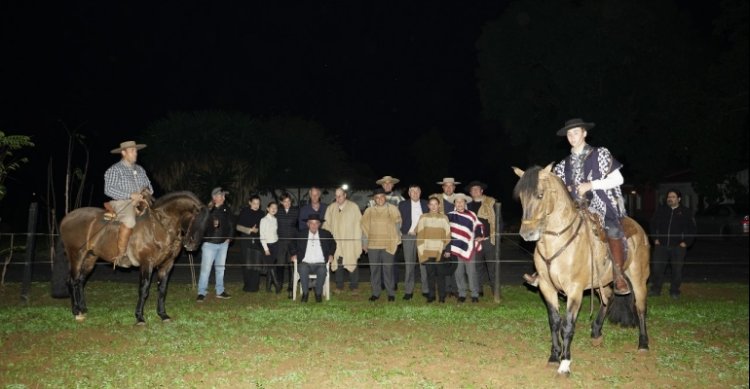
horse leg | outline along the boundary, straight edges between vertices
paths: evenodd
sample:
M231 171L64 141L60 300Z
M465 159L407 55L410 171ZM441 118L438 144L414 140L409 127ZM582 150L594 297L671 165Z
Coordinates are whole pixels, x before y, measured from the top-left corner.
M566 308L566 316L562 326L562 341L563 345L560 365L557 371L559 375L570 376L571 352L571 347L575 331L575 325L582 298L582 290L579 288L575 288L568 293L568 300Z
M84 321L87 310L84 290L87 276L91 271L96 258L91 252L81 254L68 251L68 258L70 258L70 275L68 283L70 292L72 312L77 321Z
M561 317L559 311L559 305L557 291L545 282L540 282L540 291L541 291L545 301L548 313L548 319L551 335L551 340L552 342L550 356L548 360L548 366L557 366L560 362L560 357L562 350L560 339Z
M597 293L600 299L600 306L595 320L592 324L591 333L592 345L599 346L603 343L602 329L604 324L612 292L611 288L606 287L602 292L601 290Z
M136 321L136 325L145 325L145 320L143 315L143 311L146 299L148 298L152 275L153 271L152 266L149 262L149 264L141 264L140 280L139 293L139 297L135 312Z
M639 287L634 288L635 308L638 320L639 332L639 338L638 351L645 352L649 350L649 343L647 331L646 320L647 305L646 301L647 295L647 290L646 283L644 280Z
M167 286L170 272L173 266L173 262L171 260L169 264L162 265L159 269L157 275L157 280L159 294L157 304L157 315L161 318L163 322L169 322L171 318L167 315L165 307L165 302L167 290Z

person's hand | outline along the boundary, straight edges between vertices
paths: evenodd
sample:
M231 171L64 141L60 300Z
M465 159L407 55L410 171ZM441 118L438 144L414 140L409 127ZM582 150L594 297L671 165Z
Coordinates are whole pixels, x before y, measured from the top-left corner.
M579 185L578 184L577 190L579 197L584 197L584 196L587 192L591 191L592 186L590 182L586 182Z
M369 253L368 252L368 248L367 245L363 245L362 248L365 254Z
M291 261L294 263L298 262L297 261L297 255L294 255L290 257Z
M250 231L254 233L258 232L259 230L257 226L258 225L254 225L254 226L250 228Z
M685 242L682 242L678 245L682 248L686 248L687 246Z
M329 255L328 260L329 265L333 260L333 256L331 255Z
M660 245L660 243L659 239L655 239L654 241L654 245Z
M270 256L270 254L271 254L269 250L264 250L266 256Z
M144 199L142 194L138 192L133 192L135 193L131 193L130 198L133 202L138 202Z
M450 254L449 252L445 252L443 255L444 258L450 258Z

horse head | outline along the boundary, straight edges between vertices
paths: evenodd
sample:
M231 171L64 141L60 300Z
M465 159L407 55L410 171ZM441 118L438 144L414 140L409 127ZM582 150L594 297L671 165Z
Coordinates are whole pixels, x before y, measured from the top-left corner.
M182 237L182 244L185 249L189 251L194 251L198 249L202 240L205 229L207 225L208 215L208 211L206 207L193 193L185 191L186 192L176 192L170 193L158 199L153 208L159 208L165 213L175 218L179 230Z
M523 212L521 225L519 233L524 240L529 241L537 241L546 228L547 218L555 210L555 195L558 188L564 188L559 178L551 172L552 168L552 163L543 168L536 166L532 167L525 171L513 166L514 171L520 178L514 189L514 196L521 201ZM556 179L558 185L553 185Z

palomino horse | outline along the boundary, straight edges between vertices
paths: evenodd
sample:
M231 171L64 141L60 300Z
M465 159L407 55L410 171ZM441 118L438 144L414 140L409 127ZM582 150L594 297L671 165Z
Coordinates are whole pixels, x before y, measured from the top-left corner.
M138 325L144 324L143 307L148 296L153 271L157 269L159 294L157 306L157 312L162 321L170 321L165 309L165 299L169 274L182 247L189 251L194 251L199 247L208 217L208 210L195 195L189 192L172 192L158 199L150 210L138 218L129 242L127 251L130 258L140 266L140 280L139 297L135 313ZM104 220L104 209L89 207L75 209L63 218L60 228L60 233L69 265L68 287L72 304L72 312L78 322L84 320L87 310L84 289L87 278L93 268L98 257L109 262L116 256L119 222ZM52 278L59 280L60 276Z
M525 241L537 241L534 257L534 264L539 276L539 288L546 302L552 339L552 346L548 364L558 366L557 374L570 375L571 347L577 316L581 306L583 292L588 289L596 291L601 301L597 316L592 325L591 337L595 346L602 343L602 326L609 309L610 320L624 326L635 326L636 320L639 328L639 351L648 351L648 339L646 327L646 313L647 279L649 275L649 243L644 230L632 219L624 221L627 239L628 257L625 266L625 274L631 285L633 293L625 296L613 296L612 281L612 262L609 258L608 245L601 240L597 233L598 226L589 219L587 212L576 207L561 179L551 172L552 163L545 168L533 167L525 172L517 168L512 168L520 178L513 192L520 199L523 209L523 219L519 233ZM568 297L565 318L560 316L558 292Z

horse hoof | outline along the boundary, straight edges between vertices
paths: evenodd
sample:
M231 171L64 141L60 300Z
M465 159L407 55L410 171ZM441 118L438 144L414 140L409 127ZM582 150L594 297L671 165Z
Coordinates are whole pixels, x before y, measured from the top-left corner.
M599 336L601 337L593 338L592 339L592 345L596 347L601 346L603 343L603 336Z
M145 321L137 321L136 324L136 326L144 326L146 325Z
M642 354L644 353L648 353L649 352L649 348L648 347L644 348L642 347L638 349L638 352Z
M78 322L82 322L84 321L86 317L85 314L77 314L79 315L75 315L75 320Z
M571 361L569 360L563 360L560 364L560 366L557 371L558 377L565 377L565 378L569 377L571 372L570 369L570 365Z
M171 318L168 317L161 320L163 321L161 322L165 323L169 323L171 322Z

